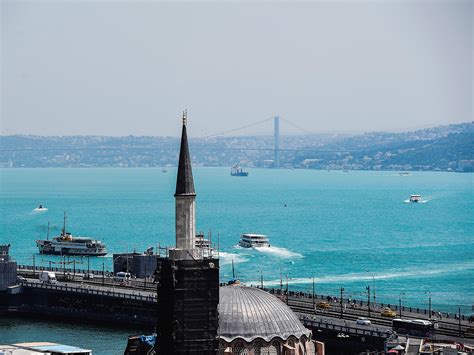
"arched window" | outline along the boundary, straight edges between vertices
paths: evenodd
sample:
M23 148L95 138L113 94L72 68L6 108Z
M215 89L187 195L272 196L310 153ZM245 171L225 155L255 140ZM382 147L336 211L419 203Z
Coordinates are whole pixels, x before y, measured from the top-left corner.
M263 342L259 340L258 340L253 343L254 354L257 355L264 355L263 352L264 351L263 346Z
M272 345L270 347L270 351L271 355L277 354L275 355L281 355L281 345L280 341L276 340L275 339L272 343ZM274 353L272 352L275 351Z
M247 348L244 343L239 341L240 342L235 343L233 347L233 354L236 355L246 355L249 353Z
M295 346L295 341L293 339L289 339L287 342L288 347L286 348L285 355L296 355Z
M219 344L218 355L223 355L225 354L225 350L226 350L228 346L226 342L222 340L218 342L220 343Z

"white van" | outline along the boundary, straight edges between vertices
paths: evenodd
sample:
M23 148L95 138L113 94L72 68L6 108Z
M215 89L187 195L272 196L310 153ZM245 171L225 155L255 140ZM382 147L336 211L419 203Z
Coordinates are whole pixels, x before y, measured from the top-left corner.
M39 275L39 281L43 283L56 284L57 282L57 280L54 272L45 271L41 271Z
M131 280L131 274L127 272L118 272L114 277L114 281L121 282L125 282Z

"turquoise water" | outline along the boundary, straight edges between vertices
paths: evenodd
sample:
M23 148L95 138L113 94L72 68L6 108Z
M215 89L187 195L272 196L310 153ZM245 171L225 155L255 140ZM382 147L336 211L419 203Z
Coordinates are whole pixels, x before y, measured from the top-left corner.
M453 311L460 306L465 313L470 313L474 298L474 205L473 174L419 172L409 176L401 176L393 172L358 172L252 169L248 178L232 178L226 168L194 168L197 197L197 229L207 232L211 229L214 244L219 233L221 253L221 280L231 278L231 259L235 262L237 273L242 281L257 284L262 272L265 285L280 286L280 274L289 278L290 288L310 291L311 277L315 277L317 293L337 294L342 285L348 296L366 299L365 286L375 288L378 301L397 303L401 291L404 304L427 308L430 293L434 308ZM110 253L136 250L143 251L149 246L174 244L174 193L176 170L170 168L166 174L159 169L2 169L1 174L1 218L0 243L12 243L11 253L19 263L32 263L32 256L36 253L36 263L47 265L49 260L58 261L55 257L40 257L33 241L46 235L46 225L49 220L56 235L61 226L63 211L67 209L69 229L74 234L93 236L106 242ZM236 248L240 234L245 232L263 233L269 236L272 247L261 251ZM30 340L42 332L36 328L26 331L24 323L17 333L15 326L0 334L0 341L9 339ZM419 193L428 201L422 204L410 204L405 202L409 195ZM112 256L94 259L94 267L102 268L102 262L111 269ZM48 212L35 214L32 210L40 203L49 208ZM122 334L110 331L110 336L123 343Z

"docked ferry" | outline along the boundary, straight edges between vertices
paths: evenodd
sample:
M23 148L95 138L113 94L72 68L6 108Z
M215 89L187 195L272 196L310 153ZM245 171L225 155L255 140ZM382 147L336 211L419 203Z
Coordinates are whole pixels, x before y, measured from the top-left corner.
M213 248L212 248L210 240L205 238L203 234L197 234L195 238L195 247L200 250L201 250L203 258L204 257L208 257L212 256Z
M262 234L242 234L240 239L239 244L242 247L249 248L270 247L269 241L267 236Z
M45 240L36 240L36 244L39 250L40 254L69 255L94 256L103 256L107 254L106 245L98 240L86 237L76 237L66 231L66 214L64 214L64 223L62 231L60 235L52 238L52 240L47 239Z

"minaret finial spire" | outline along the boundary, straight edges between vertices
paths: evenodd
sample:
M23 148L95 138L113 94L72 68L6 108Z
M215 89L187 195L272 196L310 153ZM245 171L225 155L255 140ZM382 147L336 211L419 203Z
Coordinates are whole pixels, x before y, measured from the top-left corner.
M187 125L187 110L186 108L183 112L182 118L183 124L183 125Z

